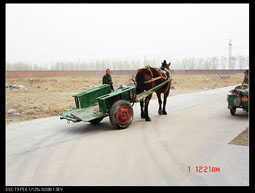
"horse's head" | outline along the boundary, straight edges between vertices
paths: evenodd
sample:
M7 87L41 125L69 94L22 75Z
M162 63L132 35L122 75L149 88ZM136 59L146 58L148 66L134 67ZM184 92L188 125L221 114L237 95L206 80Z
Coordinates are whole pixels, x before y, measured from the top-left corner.
M163 61L161 69L163 69L167 72L167 76L170 76L171 75L170 68L171 63L169 61L168 65L164 59L164 63Z
M170 70L170 64L172 63L167 64L165 59L162 64L162 68L166 68L166 69Z
M170 68L171 62L168 63L170 64L166 64L165 67L166 69L170 70Z

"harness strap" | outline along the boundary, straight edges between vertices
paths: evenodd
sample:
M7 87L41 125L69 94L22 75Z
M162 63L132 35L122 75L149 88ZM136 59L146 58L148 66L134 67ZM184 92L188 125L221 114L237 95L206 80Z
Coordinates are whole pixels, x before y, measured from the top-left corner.
M151 74L152 80L153 78L153 74L151 70L151 68L148 64L146 67L146 68ZM151 82L153 81L148 81Z
M151 80L144 81L145 84L148 83L155 81L159 79L165 78L163 79L167 80L168 78L168 76L164 73L165 77L164 78L161 73L161 76L153 78L153 73L152 73L149 65L147 65L146 68L151 74L152 78ZM171 76L170 71L166 71L169 72L169 76L170 76ZM169 77L170 78L172 77Z
M148 64L146 67L146 69L151 73L152 79L153 77L153 72L152 74L151 68Z
M149 83L154 81L160 79L164 78L165 79L163 76L158 76L160 77L153 78L150 80L143 82L145 83Z

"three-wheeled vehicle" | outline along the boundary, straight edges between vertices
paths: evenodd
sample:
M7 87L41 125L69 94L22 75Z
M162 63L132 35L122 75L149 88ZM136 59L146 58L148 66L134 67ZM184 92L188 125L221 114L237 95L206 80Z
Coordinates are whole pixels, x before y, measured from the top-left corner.
M240 86L236 86L233 90L229 91L230 92L227 96L228 108L230 111L231 115L235 115L236 111L237 108L241 108L245 111L248 112L248 104L249 88L249 84L244 84Z
M85 122L89 122L93 124L97 124L104 118L108 116L113 127L117 129L122 129L126 128L130 125L133 120L133 109L132 107L135 102L138 102L151 94L155 91L163 86L171 80L167 78L167 80L147 91L137 94L136 93L136 87L132 86L119 90L110 93L110 85L103 84L94 88L81 92L77 94L73 95L75 102L76 108L62 113L60 115L60 119L65 119L69 121L76 122L84 121Z

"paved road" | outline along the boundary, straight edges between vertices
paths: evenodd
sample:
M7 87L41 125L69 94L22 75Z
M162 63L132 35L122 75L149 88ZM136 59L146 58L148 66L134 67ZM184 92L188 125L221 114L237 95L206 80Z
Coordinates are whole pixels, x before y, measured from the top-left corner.
M6 185L38 185L45 186L49 185L58 186L83 186L90 185L94 186L103 185L117 186L121 185L146 186L178 186L235 185L249 185L249 150L247 146L230 145L229 142L245 129L249 125L248 114L240 109L237 109L237 116L231 116L227 107L226 94L234 86L212 90L169 97L167 104L168 115L158 116L157 111L158 107L157 100L151 100L149 110L152 122L146 122L140 118L139 104L134 104L134 121L126 130L115 130L110 126L109 118L105 118L99 125L92 125L84 122L67 124L64 120L55 117L40 119L7 125L6 130ZM213 172L196 172L196 166L208 166L220 169Z

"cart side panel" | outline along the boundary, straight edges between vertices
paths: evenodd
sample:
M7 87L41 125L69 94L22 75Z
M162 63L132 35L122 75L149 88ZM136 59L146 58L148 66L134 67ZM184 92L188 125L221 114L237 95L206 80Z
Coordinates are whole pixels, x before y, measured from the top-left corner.
M231 105L239 107L247 107L248 105L248 101L242 101L241 98L235 95L227 95L229 96L228 99L228 104ZM240 105L236 105L236 101L234 100L240 100Z
M229 105L234 105L234 100L238 97L234 95L229 95L228 100Z
M80 108L79 98L76 96L74 96L76 108Z
M99 104L99 108L100 112L107 113L109 113L111 107L116 101L121 100L125 100L129 102L132 102L134 100L135 92L135 87L130 87L125 89L124 89L107 94L103 96L97 98Z
M76 108L85 108L89 107L97 102L96 98L100 96L104 95L110 92L110 85L101 85L92 89L87 90L72 96L76 99L75 100Z

